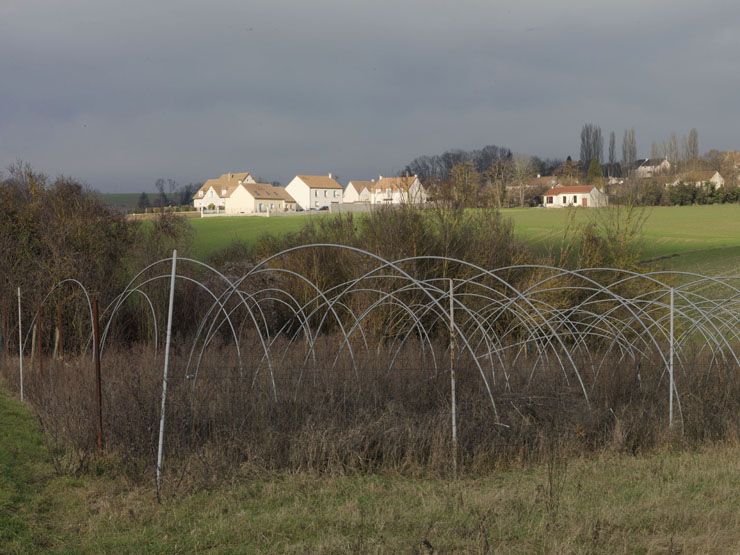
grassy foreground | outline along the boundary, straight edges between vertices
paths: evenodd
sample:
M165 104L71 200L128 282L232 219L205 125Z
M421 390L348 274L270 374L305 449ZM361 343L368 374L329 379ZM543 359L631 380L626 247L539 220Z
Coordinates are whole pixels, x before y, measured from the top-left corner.
M639 457L605 454L589 459L560 459L543 467L508 469L489 476L456 480L420 479L388 475L331 477L305 474L244 475L214 490L170 495L158 506L151 487L130 484L112 472L111 460L92 463L93 471L78 478L55 476L40 434L26 408L0 392L0 552L166 553L177 552L333 553L532 552L632 553L677 552L728 553L740 551L740 445L709 446L697 452L665 451Z

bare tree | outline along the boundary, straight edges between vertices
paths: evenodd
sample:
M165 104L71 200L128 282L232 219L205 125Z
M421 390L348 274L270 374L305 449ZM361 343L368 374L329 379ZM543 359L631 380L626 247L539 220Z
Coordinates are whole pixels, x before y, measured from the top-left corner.
M616 156L616 143L615 132L611 130L609 139L608 156L608 162L610 166L615 165L617 161Z
M626 175L632 168L637 158L637 151L635 131L633 127L629 129L625 130L622 145L622 155L623 175Z
M581 146L580 153L581 161L584 166L590 163L591 160L595 159L601 163L603 156L603 139L600 127L591 123L583 125L581 132Z
M692 128L689 132L687 143L687 159L693 161L697 160L699 157L699 141L698 132L696 128Z
M535 170L532 156L525 155L515 155L513 161L513 180L518 192L518 205L523 207L525 204L525 196L529 184L529 180L534 176Z
M675 132L671 132L665 148L665 156L671 164L675 165L679 160L679 147L677 134Z

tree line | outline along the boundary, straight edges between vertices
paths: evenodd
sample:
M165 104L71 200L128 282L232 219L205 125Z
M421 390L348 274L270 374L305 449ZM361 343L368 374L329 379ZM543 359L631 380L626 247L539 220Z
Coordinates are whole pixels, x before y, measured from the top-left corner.
M184 219L164 213L152 222L130 221L102 201L99 195L75 179L63 176L52 178L23 162L16 162L9 167L6 174L0 174L0 200L4 209L0 224L0 339L4 351L17 338L9 332L15 324L17 287L21 289L24 311L40 305L43 299L61 280L73 278L84 284L90 292L98 296L103 307L122 289L135 272L153 261L169 255L174 247L186 252L192 241L192 229ZM89 315L78 288L70 283L56 291L36 325L47 330L55 329L54 351L65 349L65 345L79 345L89 332ZM38 336L48 338L49 334L39 331Z

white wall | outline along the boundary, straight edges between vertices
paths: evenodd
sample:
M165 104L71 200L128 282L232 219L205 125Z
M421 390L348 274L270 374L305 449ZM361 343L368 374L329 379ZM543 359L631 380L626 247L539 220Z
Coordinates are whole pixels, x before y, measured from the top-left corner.
M207 209L210 204L212 204L216 207L225 206L224 200L219 195L217 191L211 186L205 193L204 197L194 199L193 204L196 209Z
M297 175L286 187L286 191L295 199L297 204L302 209L307 211L310 207L310 189Z
M254 212L254 199L248 191L243 186L239 185L225 201L225 212L228 214L244 214Z
M547 200L548 194L543 199L545 208L563 208L571 206L575 206L579 207L583 206L583 199L587 198L587 207L591 208L608 206L608 196L595 189L588 193L574 193L550 195L554 197L552 204L548 204ZM565 202L562 201L565 196Z
M360 196L359 193L351 181L345 189L343 195L343 203L353 203L359 201Z
M309 210L324 207L328 207L333 203L339 203L343 202L343 191L340 189L312 189L304 182L299 177L295 177L286 187L286 191L295 199L298 205L304 210Z

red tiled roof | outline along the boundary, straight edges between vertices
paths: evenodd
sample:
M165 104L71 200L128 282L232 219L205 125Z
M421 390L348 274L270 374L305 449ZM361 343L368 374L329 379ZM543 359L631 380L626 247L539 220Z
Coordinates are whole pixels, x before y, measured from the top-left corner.
M581 185L577 186L556 187L550 189L543 194L546 196L556 196L562 194L586 194L591 192L595 187L592 185Z

